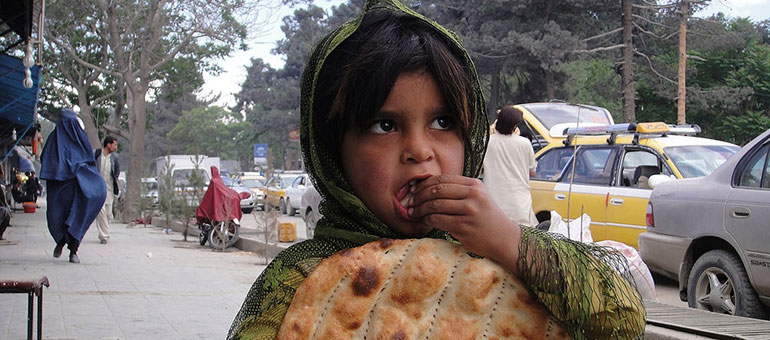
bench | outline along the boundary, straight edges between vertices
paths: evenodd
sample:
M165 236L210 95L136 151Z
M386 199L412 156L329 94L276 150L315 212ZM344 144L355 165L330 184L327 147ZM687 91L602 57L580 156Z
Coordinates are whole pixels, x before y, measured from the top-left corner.
M49 282L46 276L43 276L36 280L20 281L22 280L0 280L0 293L24 293L28 294L28 306L27 339L32 340L33 328L34 295L38 295L38 301L37 306L38 310L37 331L37 339L42 340L42 314L43 292L43 286L49 287Z

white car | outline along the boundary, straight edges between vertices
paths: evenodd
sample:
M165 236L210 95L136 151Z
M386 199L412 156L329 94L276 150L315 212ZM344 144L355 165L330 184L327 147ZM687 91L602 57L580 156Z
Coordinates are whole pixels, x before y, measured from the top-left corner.
M156 178L142 178L141 181L142 185L141 194L141 199L145 199L150 208L157 208L159 204L158 187L158 183Z
M295 216L298 211L301 211L301 204L302 198L307 189L313 186L307 174L302 174L297 176L285 190L286 202L286 211L289 216Z
M241 209L243 213L250 214L254 209L257 205L257 196L248 188L242 186L237 183L229 177L221 177L225 185L230 188L234 190L240 194L243 193L248 193L249 197L241 199L240 202Z
M307 238L309 239L313 238L315 228L318 220L320 220L322 216L319 209L320 202L322 198L316 189L311 184L304 193L301 200L301 206L300 210L302 217L306 224L307 232Z

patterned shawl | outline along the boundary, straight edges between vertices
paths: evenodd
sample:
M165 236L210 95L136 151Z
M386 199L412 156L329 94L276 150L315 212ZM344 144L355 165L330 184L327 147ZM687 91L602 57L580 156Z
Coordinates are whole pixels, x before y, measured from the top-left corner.
M377 10L391 11L413 16L424 22L462 53L460 61L465 64L474 92L470 106L471 114L470 133L466 137L464 176L476 177L480 172L489 132L483 97L473 62L455 34L410 9L396 0L368 0L360 17L336 29L319 42L309 57L301 82L301 147L307 170L323 198L320 209L323 216L318 222L314 238L292 246L278 254L251 287L241 309L235 318L228 334L228 339L273 339L298 286L320 261L341 250L358 246L383 238L405 238L391 230L373 214L353 192L335 158L335 150L329 150L313 127L326 118L329 108L324 108L325 112L314 112L314 102L317 98L317 82L325 60L341 43L355 32L367 12ZM625 262L603 250L552 238L531 228L523 228L521 254L536 254L539 259L522 257L520 268L526 268L521 272L530 274L522 278L534 293L564 325L575 339L605 335L609 338L633 338L639 335L644 326L644 312L634 288L607 265L588 254L610 257L613 264L621 269ZM572 262L565 261L552 273L528 273L529 264L544 260L553 262L562 257L576 259ZM580 279L553 280L554 276L568 271L579 273ZM452 240L448 233L434 229L426 237ZM601 278L593 280L592 272L601 274ZM623 320L623 325L618 325L619 320Z

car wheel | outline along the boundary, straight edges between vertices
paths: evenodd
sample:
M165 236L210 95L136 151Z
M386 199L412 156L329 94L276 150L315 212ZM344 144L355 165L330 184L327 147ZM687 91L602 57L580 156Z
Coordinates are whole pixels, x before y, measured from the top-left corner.
M292 208L291 202L289 198L287 198L286 203L286 208L288 211L287 215L290 216L295 216L297 212L297 209L293 207Z
M713 250L703 254L694 264L688 282L688 294L687 298L689 307L725 314L758 318L767 318L767 312L761 303L749 280L747 274L739 257L733 253L723 250Z
M317 218L313 210L309 209L308 208L305 218L307 232L307 236L308 240L313 238L315 227L316 229Z
M287 212L287 207L286 202L283 197L282 199L281 197L279 204L279 209L281 214L286 214Z
M253 208L246 208L242 209L242 211L244 214L249 214L253 212Z
M537 229L545 231L548 231L550 227L551 223L551 221L550 220L546 220L541 222L536 226L536 230Z

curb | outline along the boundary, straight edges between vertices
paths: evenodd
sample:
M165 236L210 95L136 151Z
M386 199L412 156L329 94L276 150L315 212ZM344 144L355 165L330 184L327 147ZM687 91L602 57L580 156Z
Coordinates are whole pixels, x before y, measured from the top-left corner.
M239 238L233 246L243 251L247 251L258 254L264 254L265 250L265 246L264 242L256 237L256 229L241 227L239 231ZM281 251L295 244L306 240L302 238L298 238L293 242L279 242L276 240L271 240L267 246L267 253L272 258ZM170 224L171 229L176 232L183 233L185 228L183 222L176 220L172 220ZM200 232L196 224L192 223L188 227L188 237L198 238ZM163 229L165 225L165 220L160 217L156 217L155 224L147 224Z

